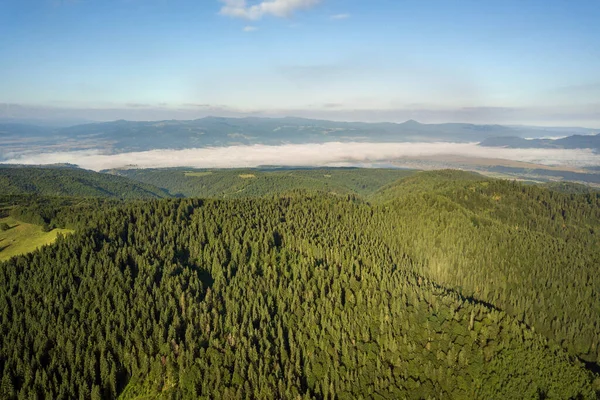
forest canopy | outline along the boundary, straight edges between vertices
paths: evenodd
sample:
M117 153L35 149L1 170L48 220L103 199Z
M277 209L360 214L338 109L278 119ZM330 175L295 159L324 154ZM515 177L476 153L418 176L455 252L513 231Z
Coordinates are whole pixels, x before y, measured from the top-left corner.
M0 263L0 398L279 398L283 399L426 398L596 398L600 392L600 280L597 269L600 264L600 193L563 191L505 181L457 171L412 172L393 181L381 180L371 193L332 193L319 187L285 187L261 196L233 199L164 199L123 201L98 198L3 196L0 208L16 218L76 231L39 250ZM348 181L365 182L378 174L356 170L342 172Z

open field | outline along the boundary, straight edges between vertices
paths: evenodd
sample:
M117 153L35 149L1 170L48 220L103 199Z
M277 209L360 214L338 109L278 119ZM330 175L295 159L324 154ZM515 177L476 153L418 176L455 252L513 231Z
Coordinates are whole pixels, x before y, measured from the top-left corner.
M52 243L56 238L59 233L64 234L72 233L74 231L67 229L55 229L49 232L43 232L42 227L38 225L29 224L18 221L10 217L0 219L0 224L7 223L11 228L6 231L0 231L0 261L6 260L14 256L31 252L44 245Z
M210 171L193 171L189 172L185 172L184 175L187 177L202 177L211 175L213 173Z

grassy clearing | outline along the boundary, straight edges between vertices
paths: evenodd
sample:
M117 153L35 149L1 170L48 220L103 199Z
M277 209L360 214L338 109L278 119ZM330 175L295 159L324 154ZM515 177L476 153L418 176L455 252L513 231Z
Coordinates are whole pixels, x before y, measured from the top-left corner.
M213 172L209 171L200 171L196 172L186 172L183 174L187 177L202 177L212 175Z
M56 238L59 233L64 234L68 234L74 231L66 229L55 229L49 232L43 232L42 227L40 226L21 222L10 217L0 219L0 224L7 223L11 228L6 231L0 231L0 261L6 260L14 256L31 252L44 245L52 243Z
M239 177L243 179L252 179L257 177L253 174L240 174Z

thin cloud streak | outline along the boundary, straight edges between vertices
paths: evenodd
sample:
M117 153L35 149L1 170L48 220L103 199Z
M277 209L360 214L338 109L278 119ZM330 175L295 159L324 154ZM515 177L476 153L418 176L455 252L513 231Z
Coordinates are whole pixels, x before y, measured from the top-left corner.
M267 15L282 18L290 17L295 11L310 8L318 4L322 0L266 0L254 5L249 5L246 0L220 0L223 4L219 14L231 17L252 20L258 20Z
M335 20L342 20L350 18L350 14L345 13L341 14L332 15L330 18L330 19Z
M72 163L88 169L100 170L134 165L139 168L170 167L222 168L241 167L254 167L263 165L310 166L325 166L348 162L355 163L366 163L390 161L403 157L424 157L450 155L513 160L549 165L591 166L600 164L600 155L589 150L541 149L517 149L482 147L474 143L352 143L329 142L322 144L292 144L276 146L261 145L202 148L179 150L157 150L109 155L94 151L21 154L3 162L9 164L41 164Z

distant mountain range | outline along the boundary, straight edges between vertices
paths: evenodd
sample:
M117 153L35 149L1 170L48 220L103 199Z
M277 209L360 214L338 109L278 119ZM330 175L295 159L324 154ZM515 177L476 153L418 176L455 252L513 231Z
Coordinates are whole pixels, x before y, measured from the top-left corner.
M111 154L156 149L179 149L218 146L262 144L273 145L291 143L320 143L336 141L389 142L483 142L500 138L508 140L521 140L525 137L543 137L587 132L584 128L547 128L456 123L434 124L423 124L412 120L402 123L381 123L339 122L288 117L284 118L233 118L208 117L196 120L182 121L177 120L142 122L121 120L112 122L86 124L67 127L45 127L15 123L0 123L0 161L11 154L27 152L52 151L67 151L97 149Z
M526 139L513 136L495 137L484 139L480 144L481 146L492 147L523 148L547 148L570 149L582 149L587 148L596 150L600 150L600 134L595 135L574 135L559 139Z

